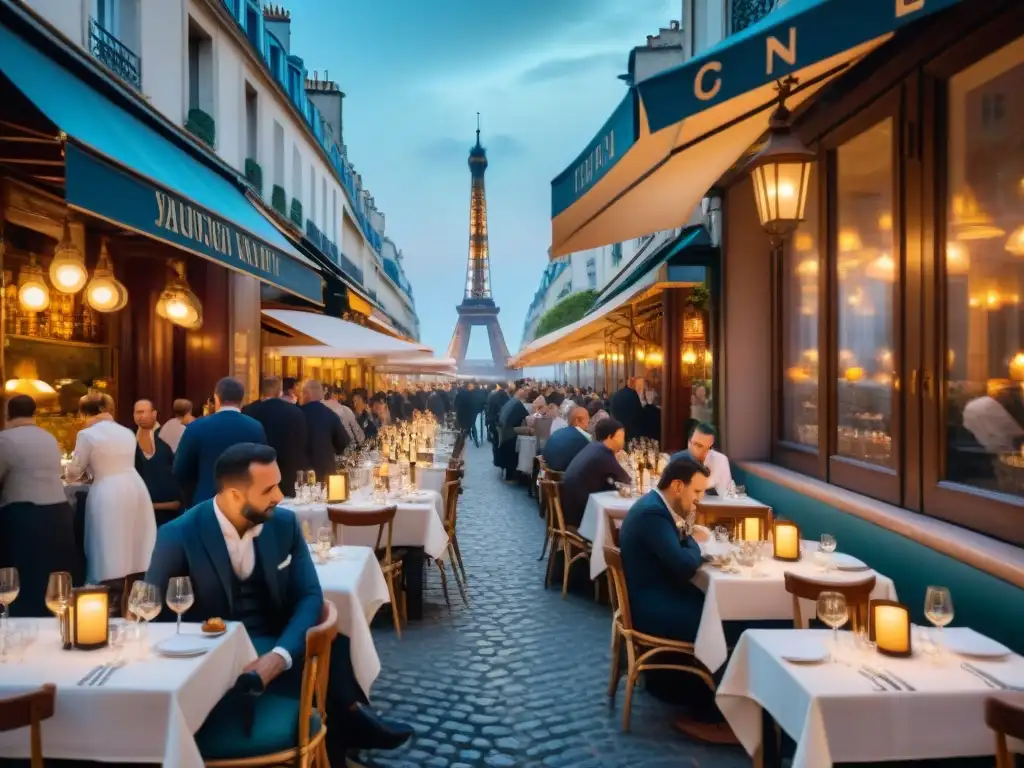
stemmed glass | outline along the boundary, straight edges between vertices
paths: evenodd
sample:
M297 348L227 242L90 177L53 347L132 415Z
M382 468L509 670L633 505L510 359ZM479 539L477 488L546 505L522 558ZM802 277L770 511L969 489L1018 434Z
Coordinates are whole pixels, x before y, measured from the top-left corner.
M162 598L160 588L154 584L142 581L137 581L133 584L129 599L129 612L136 616L136 621L149 622L156 618L160 614L162 607Z
M332 528L325 526L318 529L317 536L316 547L318 556L322 562L326 562L329 558L331 549L333 544Z
M20 584L18 570L13 567L0 568L0 635L4 632L9 619L9 607L16 599L20 590Z
M954 609L951 595L948 589L944 587L929 586L926 592L924 612L926 617L938 630L938 634L935 644L937 653L941 654L943 647L942 631L943 627L951 623L954 617Z
M817 617L824 623L833 629L833 643L834 649L833 662L838 662L839 643L838 638L838 628L846 623L849 618L849 612L845 596L839 592L825 591L819 594L817 601Z
M820 540L820 550L825 556L825 563L824 561L825 570L831 570L834 564L831 555L836 549L837 545L837 541L835 537L826 533L821 535Z
M46 607L58 618L58 628L61 624L63 616L67 610L71 597L71 575L67 572L54 572L49 575L45 596Z
M303 493L306 481L306 474L305 470L299 470L296 472L295 493L295 498L297 502L302 502L304 493Z
M183 613L187 611L194 603L194 596L191 582L189 576L179 576L170 578L166 599L168 607L177 614L176 634L180 634L181 621Z

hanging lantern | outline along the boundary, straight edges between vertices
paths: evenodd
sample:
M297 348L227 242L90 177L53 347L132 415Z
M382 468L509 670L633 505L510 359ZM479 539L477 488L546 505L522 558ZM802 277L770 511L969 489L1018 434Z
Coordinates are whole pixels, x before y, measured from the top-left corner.
M1010 236L1006 243L1005 250L1016 256L1024 256L1024 224L1015 230Z
M947 243L946 254L946 271L948 276L967 275L970 265L970 255L966 245L954 240Z
M127 305L128 293L126 287L114 276L113 269L105 237L102 242L99 258L91 280L86 287L86 300L91 308L102 313L109 313L118 311Z
M198 298L191 290L186 279L184 261L176 260L169 263L175 275L167 284L161 294L156 307L157 314L161 317L188 330L197 330L202 327L203 320L202 307Z
M764 147L751 161L750 169L761 227L770 235L773 245L779 245L804 219L811 167L816 157L789 129L790 113L784 102L796 81L791 77L778 84L779 104L771 118L769 137Z
M705 337L705 331L703 314L689 303L684 307L683 316L683 341L704 341Z
M30 257L29 263L20 269L18 283L18 300L24 310L34 312L42 311L48 308L50 301L50 294L42 268L37 264L33 253Z
M67 294L73 294L79 292L85 286L88 279L88 274L83 255L72 240L68 221L66 217L63 223L62 237L56 248L49 269L50 280L57 291Z

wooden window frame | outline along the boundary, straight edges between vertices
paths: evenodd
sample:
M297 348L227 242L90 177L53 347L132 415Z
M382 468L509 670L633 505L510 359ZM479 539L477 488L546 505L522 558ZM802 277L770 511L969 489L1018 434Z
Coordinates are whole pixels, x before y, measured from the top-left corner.
M922 443L931 448L924 452L922 465L923 509L926 514L974 529L1018 545L1024 545L1024 499L945 480L947 453L947 391L946 370L947 326L945 253L947 233L948 187L948 85L954 76L1003 47L1024 36L1024 7L1018 5L990 21L977 32L964 38L924 65L922 72L922 124L927 127L922 136L923 175L922 236L926 270L924 274L924 314L933 321L924 324L922 375L935 384L922 390Z

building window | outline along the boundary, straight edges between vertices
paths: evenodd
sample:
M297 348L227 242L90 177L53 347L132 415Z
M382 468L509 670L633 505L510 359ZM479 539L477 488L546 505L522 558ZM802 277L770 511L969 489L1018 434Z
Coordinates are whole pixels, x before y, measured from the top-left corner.
M246 7L245 20L245 30L250 42L258 51L262 52L262 12L258 0L248 0Z
M214 102L213 87L213 42L210 36L190 18L188 26L188 101L190 110L198 109L212 115Z
M818 196L819 168L816 163L811 172L804 221L793 235L783 255L781 316L782 342L782 376L779 438L785 442L818 449L819 441L819 342L821 249L819 245L819 213Z
M618 243L614 243L611 247L611 258L613 267L617 267L621 264L623 257L622 242Z
M275 120L273 124L274 138L273 140L274 144L273 150L274 154L273 161L273 165L274 177L273 184L283 188L285 179L284 134L283 127Z
M309 205L308 220L315 224L316 220L316 173L315 168L311 163L310 178L310 198Z
M327 179L326 175L322 177L321 184L321 198L322 202L321 209L321 231L326 234L328 232L327 225L327 206L328 202L327 187Z
M945 251L946 365L945 457L942 480L1024 498L1024 144L1019 139L1024 122L1024 40L1019 40L954 76L949 82L946 239ZM991 130L1005 123L1015 129L995 136Z
M597 274L596 259L592 257L587 259L586 265L587 279L589 289L597 289Z
M297 144L293 145L292 160L292 179L291 194L294 199L301 199L302 189L302 160L300 151Z
M895 458L892 448L895 343L893 297L898 265L894 256L893 217L893 119L886 119L839 147L836 156L837 235L836 248L837 418L836 455L895 469Z
M245 103L246 157L254 160L258 160L258 110L257 93L248 82L245 85Z

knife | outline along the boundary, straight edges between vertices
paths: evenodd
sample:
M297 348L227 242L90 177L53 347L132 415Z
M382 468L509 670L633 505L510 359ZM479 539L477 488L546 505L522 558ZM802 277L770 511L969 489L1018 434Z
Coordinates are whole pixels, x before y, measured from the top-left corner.
M877 669L865 666L864 668L872 675L880 679L897 691L901 691L903 690L900 685L896 683L893 679Z
M991 674L967 662L963 662L962 667L969 670L1003 690L1019 691L1023 689L1019 686L1015 686L1008 684Z
M107 665L104 663L93 668L83 677L78 681L76 685L81 686L85 685L92 678L102 673Z
M876 678L864 669L858 669L858 673L868 679L872 684L873 690L881 692L887 692L888 690L885 686L878 682Z
M1001 684L980 671L973 667L968 662L963 662L960 667L979 679L991 688L996 688L1005 689L1005 685Z
M917 689L906 681L889 670L883 670L886 672L896 681L905 687L907 691L915 692Z

